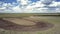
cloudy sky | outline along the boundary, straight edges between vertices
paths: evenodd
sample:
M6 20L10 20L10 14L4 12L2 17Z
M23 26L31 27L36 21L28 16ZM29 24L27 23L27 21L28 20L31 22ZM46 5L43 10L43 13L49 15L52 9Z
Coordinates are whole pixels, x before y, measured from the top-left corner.
M60 13L60 0L0 0L0 13Z

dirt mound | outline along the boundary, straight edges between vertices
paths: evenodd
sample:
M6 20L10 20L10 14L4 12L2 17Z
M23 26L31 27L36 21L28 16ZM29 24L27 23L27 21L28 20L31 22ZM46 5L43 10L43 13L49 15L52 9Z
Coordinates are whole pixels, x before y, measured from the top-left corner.
M21 25L11 22L10 22L6 20L0 19L0 28L2 28L7 30L11 30L24 31L37 31L46 30L53 27L53 24L47 23L40 21L35 23L37 24L33 25Z

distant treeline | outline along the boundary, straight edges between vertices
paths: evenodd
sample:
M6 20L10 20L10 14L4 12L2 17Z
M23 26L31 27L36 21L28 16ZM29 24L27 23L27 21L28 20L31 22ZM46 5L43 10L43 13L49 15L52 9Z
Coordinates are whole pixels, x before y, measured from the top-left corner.
M60 16L60 15L33 15L36 16Z
M0 13L0 18L7 17L24 17L35 16L60 16L60 13Z
M35 16L60 16L60 13L41 13L39 14L40 13L33 15Z

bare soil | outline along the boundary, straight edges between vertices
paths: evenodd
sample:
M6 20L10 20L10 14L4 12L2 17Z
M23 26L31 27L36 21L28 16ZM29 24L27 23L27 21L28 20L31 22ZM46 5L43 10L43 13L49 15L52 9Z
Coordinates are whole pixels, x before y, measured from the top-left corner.
M11 30L24 31L39 31L46 30L53 27L54 25L50 23L39 21L35 23L37 24L33 25L20 25L6 20L0 19L0 28L7 30Z

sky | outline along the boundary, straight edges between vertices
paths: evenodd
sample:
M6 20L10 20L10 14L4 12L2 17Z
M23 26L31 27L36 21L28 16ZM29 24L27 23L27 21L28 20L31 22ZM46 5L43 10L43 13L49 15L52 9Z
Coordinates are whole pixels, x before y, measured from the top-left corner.
M0 0L0 13L60 13L60 0Z
M55 0L56 2L60 2L60 0Z

